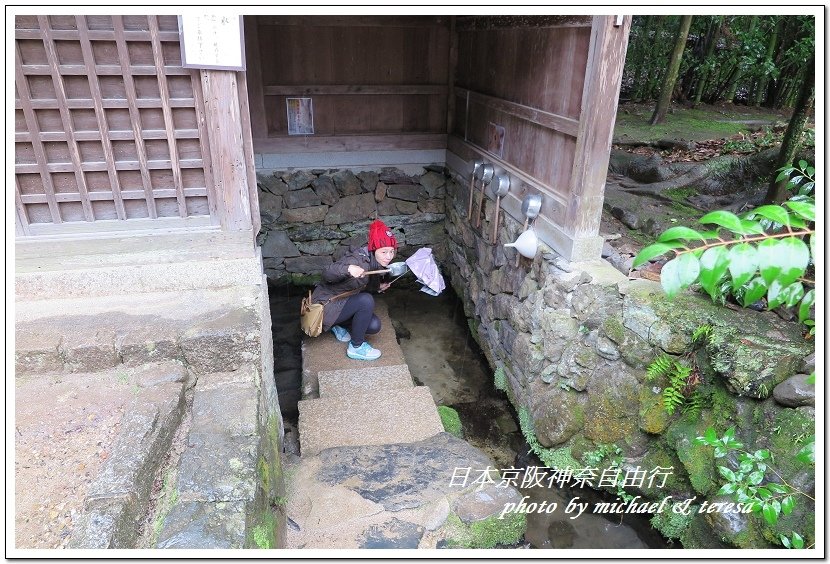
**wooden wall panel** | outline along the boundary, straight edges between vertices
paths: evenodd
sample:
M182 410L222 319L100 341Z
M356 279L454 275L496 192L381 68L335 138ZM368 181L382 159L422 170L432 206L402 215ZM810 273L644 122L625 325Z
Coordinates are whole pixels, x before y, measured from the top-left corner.
M133 16L16 16L15 143L16 200L18 205L19 234L34 234L30 226L43 223L85 222L91 225L100 220L148 218L188 218L210 215L208 203L213 188L208 168L208 139L197 123L198 104L194 89L202 88L181 65L177 18L173 16Z
M248 41L248 60L258 65L259 76L250 75L248 84L251 97L261 93L261 100L251 100L255 150L262 151L265 146L274 146L268 140L284 139L286 143L307 144L303 137L288 136L285 97L311 97L313 101L315 137L402 135L446 133L449 60L449 17L414 17L374 16L370 18L341 16L255 16L246 21L246 28L255 27L256 41ZM268 130L263 133L256 124L266 124Z
M540 187L561 202L565 202L569 194L591 32L591 19L552 20L546 25L534 25L527 19L497 19L486 17L458 17L458 35L457 79L455 83L455 121L451 131L478 147L486 149L488 145L488 127L491 122L505 128L504 148L501 160L536 181Z

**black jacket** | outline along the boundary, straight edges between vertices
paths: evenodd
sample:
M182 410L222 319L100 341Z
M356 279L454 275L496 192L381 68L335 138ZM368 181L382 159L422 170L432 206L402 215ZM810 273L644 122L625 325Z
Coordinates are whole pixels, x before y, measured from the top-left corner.
M387 276L383 275L371 275L358 278L352 277L348 272L348 267L353 264L367 271L384 268L377 263L373 252L368 251L367 246L359 247L352 246L342 258L328 266L322 273L322 280L315 288L312 294L312 303L324 303L323 331L327 331L335 322L339 316L349 296L326 302L336 295L352 290L378 292L380 282Z

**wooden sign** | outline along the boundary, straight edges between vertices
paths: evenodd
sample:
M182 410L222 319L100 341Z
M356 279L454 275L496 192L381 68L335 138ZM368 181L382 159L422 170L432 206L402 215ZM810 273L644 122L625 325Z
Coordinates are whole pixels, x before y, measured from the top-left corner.
M178 15L182 63L182 67L191 68L243 71L246 69L243 39L243 20L240 16L201 14L203 15Z

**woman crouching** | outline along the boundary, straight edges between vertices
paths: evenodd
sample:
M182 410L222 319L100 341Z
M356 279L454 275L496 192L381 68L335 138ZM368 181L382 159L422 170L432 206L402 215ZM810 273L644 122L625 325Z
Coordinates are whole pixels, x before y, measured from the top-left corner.
M312 293L312 303L324 303L323 330L331 330L338 340L348 344L346 353L349 358L360 360L375 360L381 356L381 351L373 347L365 340L366 335L378 334L382 324L374 312L374 298L370 292L384 292L390 284L384 281L385 276L363 274L368 271L387 268L396 254L397 241L386 225L377 219L369 226L368 245L360 247L350 247L346 254L323 271L322 280ZM335 296L350 291L357 292L345 298L331 300Z

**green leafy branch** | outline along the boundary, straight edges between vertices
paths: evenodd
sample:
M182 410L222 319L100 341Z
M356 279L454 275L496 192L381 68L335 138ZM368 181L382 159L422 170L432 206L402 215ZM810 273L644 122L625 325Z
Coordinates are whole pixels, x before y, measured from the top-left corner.
M733 470L726 466L719 466L718 471L726 481L718 491L718 495L732 495L735 501L751 508L754 513L760 513L767 524L773 526L777 523L780 515L789 515L796 506L796 497L801 496L815 502L814 498L786 481L770 464L772 456L768 449L761 449L751 452L743 450L744 445L735 438L735 428L731 427L719 438L714 428L708 427L703 436L696 437L692 443L699 445L706 445L714 447L714 458L724 458L733 450L739 451L737 458L738 467ZM804 464L815 464L815 437L811 436L806 444L796 456L796 460ZM785 535L780 536L782 544L787 547L804 548L804 539L794 531L791 539ZM766 470L771 470L776 476L777 482L767 480Z
M787 200L783 206L765 205L752 210L740 217L728 211L713 211L699 219L700 224L716 227L713 231L698 231L689 227L677 226L666 230L655 243L644 248L633 261L635 267L669 252L675 255L661 269L661 284L670 298L697 282L716 301L723 301L725 292L731 292L745 308L766 297L767 308L773 309L779 306L798 307L798 320L814 330L815 323L811 311L815 301L815 282L807 274L815 256L815 201L804 192L803 198ZM806 174L814 171L805 165L804 169L782 169L782 174L788 170ZM809 179L801 186L802 190L813 181ZM796 178L807 178L799 173Z

